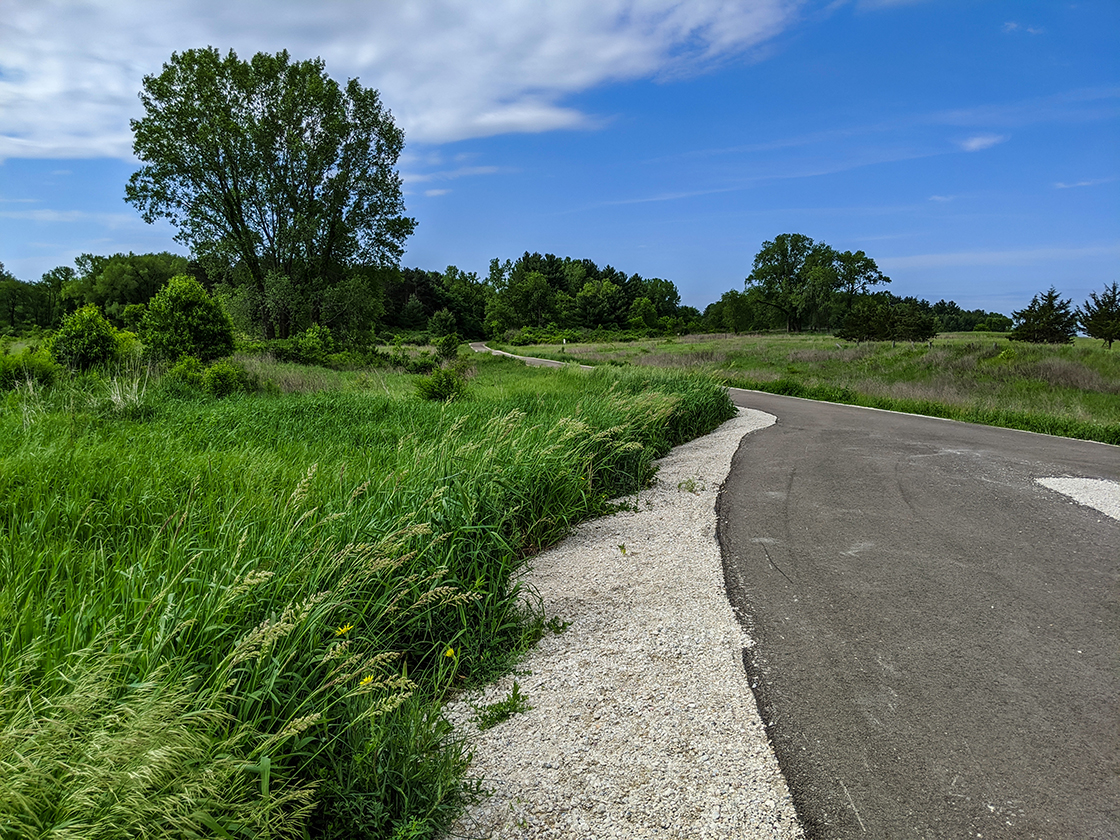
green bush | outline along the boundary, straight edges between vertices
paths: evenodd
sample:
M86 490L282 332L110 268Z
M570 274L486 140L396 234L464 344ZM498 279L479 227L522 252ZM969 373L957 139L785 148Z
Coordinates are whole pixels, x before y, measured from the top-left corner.
M245 392L251 390L249 377L245 369L231 360L221 360L209 366L202 375L202 387L205 392L215 397L220 398L228 396L234 393Z
M181 275L172 278L151 301L141 323L141 334L145 343L155 355L168 359L176 359L186 354L206 362L232 354L234 347L232 322L223 309L194 278Z
M462 372L453 368L441 368L433 371L431 375L418 380L416 386L417 392L422 399L445 402L461 398L466 394L466 381Z
M327 356L335 351L335 342L330 329L314 323L303 332L294 337L293 342L302 362L307 363L321 363Z
M9 390L25 382L31 381L38 385L51 385L58 375L58 366L50 356L42 350L35 352L29 350L17 355L0 355L0 390Z
M94 304L87 304L64 318L62 324L51 345L51 353L58 362L72 369L83 370L112 361L116 357L118 347L115 330Z
M436 345L437 353L440 358L445 360L457 357L459 347L461 343L461 339L456 332L450 332L437 340Z
M135 333L127 330L114 330L115 352L116 360L123 363L131 361L138 361L143 353L143 345Z
M205 368L200 360L190 355L184 355L165 373L163 382L173 391L181 395L191 392L196 392L203 389L203 376L205 372Z

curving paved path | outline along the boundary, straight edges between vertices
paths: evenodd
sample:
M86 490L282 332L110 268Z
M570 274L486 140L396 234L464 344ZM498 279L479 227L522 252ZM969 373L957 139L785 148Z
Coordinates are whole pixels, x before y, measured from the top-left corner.
M735 390L736 403L776 415L777 424L744 438L720 497L719 518L728 591L753 643L744 656L762 713L809 838L1049 838L1053 840L1102 840L1120 837L1120 522L1037 483L1039 477L1070 476L1120 481L1120 447Z

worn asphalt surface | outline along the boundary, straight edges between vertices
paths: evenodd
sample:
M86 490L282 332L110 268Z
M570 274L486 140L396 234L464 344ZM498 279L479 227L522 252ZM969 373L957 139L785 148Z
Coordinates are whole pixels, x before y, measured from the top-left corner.
M719 499L719 527L729 594L753 643L743 655L779 760L809 838L1046 838L1050 840L1120 839L1120 522L1037 484L1034 479L1055 475L1120 480L1120 447L750 392L732 390L736 403L776 415L777 424L744 438Z

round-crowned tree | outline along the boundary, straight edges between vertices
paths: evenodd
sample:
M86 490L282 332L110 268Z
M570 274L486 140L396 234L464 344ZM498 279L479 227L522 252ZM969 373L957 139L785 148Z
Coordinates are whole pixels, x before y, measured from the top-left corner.
M234 346L231 320L222 308L193 277L179 275L172 278L151 300L141 322L142 340L155 355L173 360L187 354L206 362L231 354Z
M64 318L61 326L53 340L51 351L56 361L73 369L86 370L97 365L108 363L115 357L117 349L115 331L95 304L87 304Z

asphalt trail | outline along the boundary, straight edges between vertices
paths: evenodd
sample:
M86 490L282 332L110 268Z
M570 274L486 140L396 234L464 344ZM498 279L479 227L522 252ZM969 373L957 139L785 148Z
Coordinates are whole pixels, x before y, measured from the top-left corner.
M744 438L719 500L719 527L729 594L753 643L743 655L781 765L809 838L1047 838L1051 840L1115 840L1120 829L1120 522L1036 483L1037 477L1072 476L1120 481L1120 447L743 391L732 391L735 402L776 415L777 424Z

